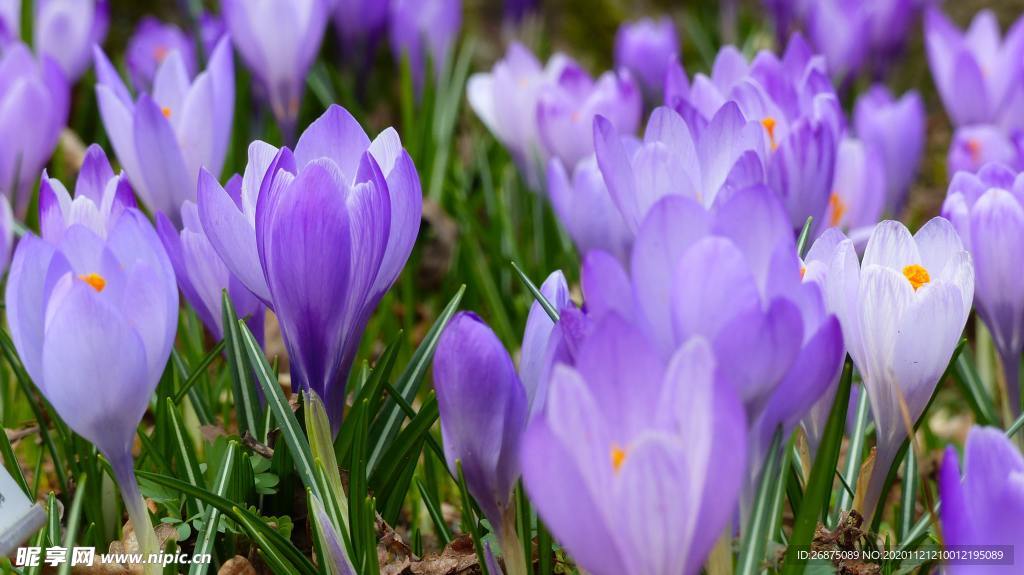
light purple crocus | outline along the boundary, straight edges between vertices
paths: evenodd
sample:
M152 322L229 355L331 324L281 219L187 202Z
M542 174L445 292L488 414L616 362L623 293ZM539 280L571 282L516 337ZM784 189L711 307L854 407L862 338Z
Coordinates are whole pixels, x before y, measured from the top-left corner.
M950 177L959 172L976 172L988 163L1001 163L1016 169L1024 168L1024 149L1022 149L1022 137L1020 131L1009 135L1001 128L990 125L973 125L960 128L954 132L947 158L947 169Z
M643 327L656 348L666 359L689 337L703 337L713 346L723 376L735 389L747 408L751 479L758 475L775 431L780 428L786 437L832 383L841 360L842 342L838 320L827 311L818 285L801 281L801 266L788 220L776 195L762 184L738 190L708 211L693 199L678 195L665 196L652 207L638 231L628 272L610 255L595 251L586 256L581 274L587 311L593 318L612 311ZM750 483L746 495L753 495Z
M833 188L824 220L828 227L837 227L849 233L852 237L866 239L873 227L881 218L884 208L886 189L885 165L878 150L855 138L846 137L839 145Z
M173 269L147 217L134 208L124 208L119 215L96 226L97 220L76 209L58 241L27 234L18 243L6 289L6 312L12 339L29 376L71 429L94 444L111 463L143 553L159 551L146 508L134 478L131 450L137 429L168 361L177 325L178 298ZM74 207L102 211L93 204L96 191L89 183L81 188ZM81 176L88 182L94 174ZM103 168L100 161L92 167ZM106 190L118 187L114 182Z
M943 208L943 216L950 220L972 256L976 275L975 292L976 308L991 333L1003 367L1011 412L1018 415L1021 411L1021 398L1019 374L1020 357L1024 347L1024 287L1019 280L1020 262L1024 262L1024 177L1004 165L988 164L977 173L961 172L954 175Z
M24 44L16 43L5 48L0 56L0 141L0 189L13 202L16 212L24 215L34 183L51 156L66 122L69 108L69 87L65 76L58 65L48 57L35 58Z
M227 268L208 239L200 221L196 204L187 200L182 207L182 229L180 233L163 213L157 214L157 229L174 269L179 288L202 322L218 341L223 337L223 323L222 294L226 289L238 316L247 318L248 326L258 341L262 341L263 332L264 306ZM229 193L237 197L240 193L241 179L236 177L227 187Z
M687 341L665 359L640 330L613 313L602 318L580 345L575 368L564 364L554 366L546 408L528 425L520 453L524 484L541 519L581 568L595 575L673 575L698 573L716 540L733 519L746 465L745 415L734 389L718 376L712 346L700 338Z
M572 239L581 255L598 248L611 254L621 261L627 261L634 234L627 225L607 188L596 159L592 156L578 164L570 176L559 159L554 159L549 163L547 192L557 217Z
M973 124L996 124L1005 128L1022 127L1024 116L1020 103L1024 93L1024 77L1021 72L1021 60L1024 55L1024 20L1018 20L1008 32L1005 38L1001 37L998 21L994 13L987 9L977 13L966 32L958 30L938 8L929 8L925 18L925 36L928 58L933 78L946 110L954 126L961 127Z
M886 477L901 444L907 437L902 404L912 423L917 420L925 408L956 347L971 309L974 293L974 273L970 253L965 250L953 225L938 216L930 220L913 237L903 224L893 221L879 223L867 243L863 262L859 262L852 242L846 239L838 247L829 269L828 298L840 319L847 348L862 378L869 398L877 436L875 463L865 499L864 516L870 518L873 514Z
M408 60L414 86L418 94L422 93L428 60L432 65L435 78L439 78L451 55L461 29L462 17L462 0L392 0L390 4L389 25L390 44L393 56L399 63L403 58Z
M996 428L974 427L969 432L965 449L962 480L956 450L953 446L947 447L938 478L941 507L939 512L944 547L953 551L971 549L1002 550L1005 560L981 563L969 561L952 561L943 566L943 572L952 575L1006 574L1018 572L1020 563L1019 550L1024 548L1024 459L1011 440Z
M136 208L133 192L125 174L114 174L103 148L93 143L87 150L78 174L73 196L59 180L50 177L44 172L39 185L39 217L41 237L52 244L59 244L70 227L81 226L104 238L125 210Z
M371 142L356 120L344 109L334 104L300 136L294 152L287 148L278 149L259 141L251 145L239 196L233 197L204 169L199 180L199 215L207 237L230 271L277 314L289 353L293 381L299 389L311 389L321 396L335 432L339 427L344 407L345 385L366 322L405 264L417 236L421 215L422 194L418 174L395 129L388 128Z
M218 173L222 169L231 134L234 105L234 66L229 38L224 38L212 54L207 69L194 78L189 76L184 59L179 51L171 51L157 70L152 94L143 92L134 100L118 73L104 53L97 48L95 53L98 82L96 92L103 123L119 160L143 202L150 210L166 213L176 224L181 221L179 211L185 200L196 200L195 181L202 168Z
M747 121L735 103L730 102L723 105L707 123L692 115L688 123L674 110L663 107L654 110L648 122L642 142L637 143L628 136L622 136L612 123L599 116L594 123L594 141L597 161L611 197L630 231L635 234L652 206L665 196L676 195L687 197L707 207L728 196L735 190L765 182L765 172L761 158L765 155L763 128L758 122ZM606 226L606 240L618 236L613 219Z
M864 40L870 36L870 21L867 3L860 0L819 0L809 3L808 21L807 25L809 38L819 53L825 57L832 78L841 83L857 75L861 70L869 55L870 43Z
M375 0L336 0L332 14L333 22L345 48L351 50L361 47L368 47L376 42L384 33L388 22L389 3Z
M923 102L917 91L909 91L897 100L885 85L876 84L856 100L853 119L854 130L858 138L877 150L884 165L884 172L886 177L884 211L891 216L898 216L905 205L910 187L915 177L923 155L925 138L926 120Z
M573 169L581 161L594 152L593 129L594 117L603 116L622 134L635 134L640 122L643 104L641 91L627 70L603 73L596 81L581 67L570 59L562 66L557 78L543 87L538 98L536 114L539 133L546 151L553 157L560 159L568 169Z
M107 33L110 17L110 8L107 0L36 0L34 3L35 15L33 26L33 43L37 53L53 58L61 67L68 79L73 82L83 74L92 61L92 47L102 43Z
M140 20L128 43L125 53L125 64L133 85L137 92L145 92L152 93L154 80L158 69L170 53L177 52L189 77L193 77L197 72L197 64L194 39L185 33L177 25L162 22L154 17L148 16Z
M292 141L308 73L318 53L328 19L328 8L325 0L225 0L221 3L223 16L232 40L250 72L259 80L286 141Z
M455 474L460 463L470 493L479 504L485 516L495 530L502 547L510 573L525 574L525 560L516 533L516 509L512 498L513 490L520 475L519 451L522 435L528 420L529 408L526 391L517 374L513 361L495 334L476 314L463 312L453 317L441 336L434 359L433 370L445 456L450 470Z
M678 57L679 41L674 24L668 16L656 20L648 18L622 24L615 37L614 51L616 68L629 70L638 81L651 100L657 100L661 98L669 65Z
M824 59L814 55L801 36L794 35L781 59L771 52L761 51L750 64L734 47L726 46L718 54L710 77L700 74L695 76L686 99L676 103L676 107L692 125L701 121L710 121L727 102L735 102L746 120L759 122L763 125L765 175L767 183L783 200L795 231L800 231L809 215L821 223L830 197L838 144L844 129L844 117L834 90L825 72Z
M541 143L537 125L537 104L540 93L546 84L554 81L569 61L564 55L553 56L544 67L527 47L513 42L508 48L505 57L497 62L490 72L476 73L470 76L467 83L467 101L479 119L506 148L519 167L529 187L534 190L541 190L543 183L543 176L547 155Z

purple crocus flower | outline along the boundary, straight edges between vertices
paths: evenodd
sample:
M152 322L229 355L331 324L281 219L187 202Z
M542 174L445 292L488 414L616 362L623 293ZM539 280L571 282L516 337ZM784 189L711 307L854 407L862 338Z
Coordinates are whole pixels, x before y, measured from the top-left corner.
M204 55L209 58L222 38L227 34L227 26L223 18L218 14L204 11L200 16L198 20L199 34L200 40Z
M518 165L529 187L539 191L542 185L546 154L541 143L537 125L537 106L539 95L546 84L555 81L569 61L565 56L555 55L544 68L529 49L518 43L511 43L504 58L496 63L490 72L472 74L467 81L467 100L479 119L506 148Z
M831 77L839 82L843 82L859 73L868 57L870 43L864 40L870 36L870 21L867 3L860 0L820 0L811 3L808 15L808 37L819 53L825 57Z
M106 237L109 231L127 209L137 208L132 189L124 174L115 175L101 146L93 144L87 150L76 181L74 198L59 180L51 178L44 172L40 181L39 196L39 216L41 237L52 244L59 244L71 226L81 226L102 237Z
M164 23L152 16L147 16L140 21L128 43L125 54L125 63L133 85L138 92L151 92L157 71L169 54L177 51L189 77L193 77L197 72L197 65L194 40L174 24Z
M886 177L884 211L894 217L902 211L922 158L924 149L926 120L924 106L920 96L916 91L909 91L896 101L885 85L877 84L857 99L853 116L854 129L857 137L879 152Z
M450 57L461 28L462 10L461 0L392 0L390 4L390 42L392 53L397 62L404 58L408 59L414 85L418 94L422 92L428 60L432 64L435 77L439 78Z
M107 33L110 17L110 8L107 0L35 0L35 19L33 25L34 38L33 43L38 54L52 57L61 67L68 79L73 82L81 76L91 63L92 47L102 43Z
M505 0L504 5L504 12L506 20L516 24L522 21L526 16L532 12L538 11L540 6L540 0Z
M660 99L670 64L678 57L679 41L674 24L670 18L663 17L657 20L646 19L625 23L621 25L616 35L614 48L616 68L629 70L642 86L646 94L653 100Z
M975 297L977 310L991 333L1004 370L1011 412L1017 415L1022 410L1019 374L1020 357L1024 347L1024 291L1019 280L1019 262L1024 261L1024 207L1020 201L1024 190L1024 177L1000 164L988 164L977 173L961 172L954 175L943 208L943 216L951 221L973 258L976 275Z
M103 123L119 160L143 202L149 209L167 214L175 223L180 222L179 210L184 201L196 199L194 182L201 168L219 173L223 165L231 133L234 105L234 66L229 39L224 38L212 54L206 71L191 80L180 52L171 51L157 70L153 94L143 93L135 100L104 53L97 48L95 53L98 82L96 92Z
M19 42L5 48L0 57L0 142L0 188L13 202L16 212L24 214L31 190L39 174L50 158L66 122L69 108L69 87L65 76L58 65L49 57L34 58L28 48Z
M510 573L525 573L525 562L515 528L516 513L512 498L512 492L520 475L519 449L529 412L526 391L518 376L511 358L493 331L475 314L463 312L453 317L440 339L435 356L433 370L446 461L453 474L457 472L457 465L461 462L468 489L495 530L506 556L506 562L521 565L520 569L509 568Z
M709 207L735 190L765 181L762 158L765 153L762 125L747 121L735 103L729 102L721 107L707 123L693 116L688 124L675 110L663 107L656 109L649 119L642 142L638 144L620 134L613 124L600 116L594 123L594 139L597 161L612 198L630 230L635 233L654 204L663 197L671 195L685 196ZM613 223L606 226L606 234L615 229Z
M874 226L881 218L885 202L886 182L885 165L878 150L857 139L848 137L843 139L839 147L832 194L830 198L824 221L828 227L838 227L848 232L853 236L867 238Z
M988 125L973 125L960 128L954 132L947 158L947 168L950 175L960 172L976 172L989 163L1001 163L1017 169L1024 167L1024 151L1021 147L1021 138L1020 133L1009 135L999 127Z
M222 13L232 40L249 70L261 83L274 115L287 141L291 141L299 112L308 72L319 50L328 18L328 10L325 0L223 0Z
M757 475L777 427L787 435L830 386L841 362L842 342L838 320L827 312L817 283L801 282L800 269L791 227L778 198L763 185L740 189L714 206L710 212L690 197L673 195L660 199L650 210L637 233L628 274L610 255L592 251L584 261L582 274L585 299L590 315L600 317L602 310L612 310L644 328L657 350L666 358L689 337L704 337L713 346L723 376L737 391L747 408L751 470Z
M828 280L829 300L840 319L847 348L863 379L877 431L876 458L865 501L865 518L872 516L887 474L900 445L907 437L902 408L904 404L911 421L916 421L923 411L950 359L965 325L972 305L974 290L974 272L971 259L950 221L937 217L925 224L914 236L899 222L885 221L877 225L869 240L861 264L851 241L843 241L838 247L830 267Z
M230 271L277 314L289 354L293 379L298 388L315 390L322 398L335 432L340 424L344 403L344 386L365 325L383 295L395 281L411 251L420 226L422 196L418 175L395 130L388 128L371 142L352 115L334 104L300 136L294 154L289 148L278 150L262 142L252 143L240 193L234 197L205 169L199 179L199 215L207 237Z
M177 323L178 299L173 270L154 230L142 212L128 207L99 231L84 220L69 224L57 242L27 234L18 243L6 289L6 311L12 339L28 374L70 428L94 444L110 461L144 554L158 551L149 516L134 478L131 450L135 434L166 365L172 347ZM80 193L95 193L86 186Z
M157 229L172 264L181 292L207 328L219 341L223 336L222 292L226 289L239 317L248 317L248 326L258 340L262 340L264 312L264 306L226 267L208 239L200 221L196 204L187 200L182 207L183 229L179 232L163 213L157 214ZM241 181L238 177L227 186L236 197L240 192Z
M333 21L344 46L348 49L374 44L385 31L388 19L389 3L375 0L337 0L333 10Z
M1024 459L1011 440L996 428L973 427L969 432L965 450L962 481L956 450L952 445L947 448L939 475L940 517L944 545L951 549L973 546L989 549L999 546L1006 546L1015 551L1024 547ZM943 572L952 575L968 575L1010 573L1018 571L1020 559L1016 558L1013 563L992 564L951 563L944 566Z
M560 160L552 159L548 171L548 194L557 217L572 239L581 255L595 249L600 249L613 255L622 262L627 261L634 234L627 225L607 188L595 158L591 156L577 165L570 178Z
M782 59L764 50L750 63L732 46L723 47L716 59L710 78L698 73L690 87L688 100L676 105L685 118L699 117L709 121L728 101L735 101L746 120L759 122L763 125L765 175L768 185L783 199L794 229L800 231L809 215L822 222L831 192L837 149L843 129L844 117L832 85L825 73L824 60L814 55L801 36L796 35L791 40Z
M699 338L686 342L666 360L640 331L614 313L602 319L580 345L576 367L555 366L546 407L528 426L520 452L524 484L540 517L581 568L596 575L668 575L697 574L718 537L732 520L744 476L746 448L743 407L732 388L719 378L711 345Z
M1019 101L1024 85L1020 62L1024 54L1024 20L1020 20L1010 29L1005 38L1001 38L998 21L994 13L985 9L977 13L965 34L957 29L938 8L929 8L925 18L925 40L930 67L935 83L952 123L957 127L973 124L998 124L1004 127L1020 127L1024 118Z
M628 71L605 73L595 81L587 72L570 59L561 69L556 79L544 87L539 95L536 112L538 129L545 149L554 157L559 158L568 169L572 169L582 160L594 152L593 131L594 118L600 115L605 118L622 133L629 134L635 133L640 123L643 105L640 90Z

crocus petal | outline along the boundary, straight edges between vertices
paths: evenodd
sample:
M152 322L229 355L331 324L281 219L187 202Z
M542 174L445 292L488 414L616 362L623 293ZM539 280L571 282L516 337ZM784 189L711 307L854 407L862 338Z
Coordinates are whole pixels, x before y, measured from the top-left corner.
M337 105L333 105L304 131L295 148L295 156L297 163L301 166L321 157L329 158L336 163L346 177L350 180L355 177L363 154L370 145L370 140L355 118L345 109Z

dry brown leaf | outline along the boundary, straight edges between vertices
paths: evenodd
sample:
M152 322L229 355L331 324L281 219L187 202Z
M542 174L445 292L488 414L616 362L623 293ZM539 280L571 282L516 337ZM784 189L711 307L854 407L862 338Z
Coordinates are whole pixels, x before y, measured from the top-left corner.
M249 560L240 555L236 555L223 564L218 571L218 575L257 575L257 571L249 561Z

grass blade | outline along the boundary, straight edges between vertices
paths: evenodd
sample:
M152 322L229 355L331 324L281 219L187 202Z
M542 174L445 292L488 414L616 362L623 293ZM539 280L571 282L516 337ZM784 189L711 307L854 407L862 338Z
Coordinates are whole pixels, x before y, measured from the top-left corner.
M554 323L558 323L560 316L554 305L550 303L540 290L523 271L516 262L512 261L511 265L519 278L534 298L541 306Z
M166 401L168 407L167 412L170 422L170 428L172 432L180 466L177 473L190 483L200 488L205 488L205 483L198 459L196 458L191 439L188 435L178 416L176 407L172 398L168 397ZM194 502L190 507L188 514L192 515L204 511L200 502Z
M798 574L803 572L807 559L797 552L809 547L819 521L828 511L833 479L838 461L843 438L852 380L852 362L847 358L841 375L837 392L807 484L802 503L796 515L783 570L784 575Z
M75 546L78 529L81 522L82 514L85 498L88 475L82 475L78 480L76 486L76 491L70 508L67 513L67 527L63 541L63 547L69 550ZM67 560L60 565L59 575L68 575L71 571L71 561Z
M249 362L247 361L243 344L240 325L245 324L239 320L226 289L222 294L222 302L224 333L228 358L229 370L232 380L236 408L238 417L239 432L242 436L247 431L254 437L259 437L259 423L261 419L261 407L253 385L250 380Z
M755 575L760 573L768 542L772 535L773 498L780 480L780 469L782 433L780 428L776 432L770 446L765 464L762 471L762 475L741 547L739 561L736 572L740 575Z
M429 366L441 334L447 323L457 310L465 291L465 285L463 285L435 321L394 386L407 403L412 403ZM370 453L367 468L372 474L385 452L399 432L400 427L405 416L400 406L395 401L391 401L384 407L384 411L379 417L380 425L374 425L372 436L377 438Z
M205 513L203 532L197 535L194 554L206 554L211 552L217 534L222 512L214 506L210 506ZM237 442L231 441L228 446L218 468L218 474L214 483L214 494L220 497L225 497L228 491L230 480L233 474L237 452ZM194 563L189 570L189 575L204 575L210 566L205 563ZM203 488L197 484L196 488Z

